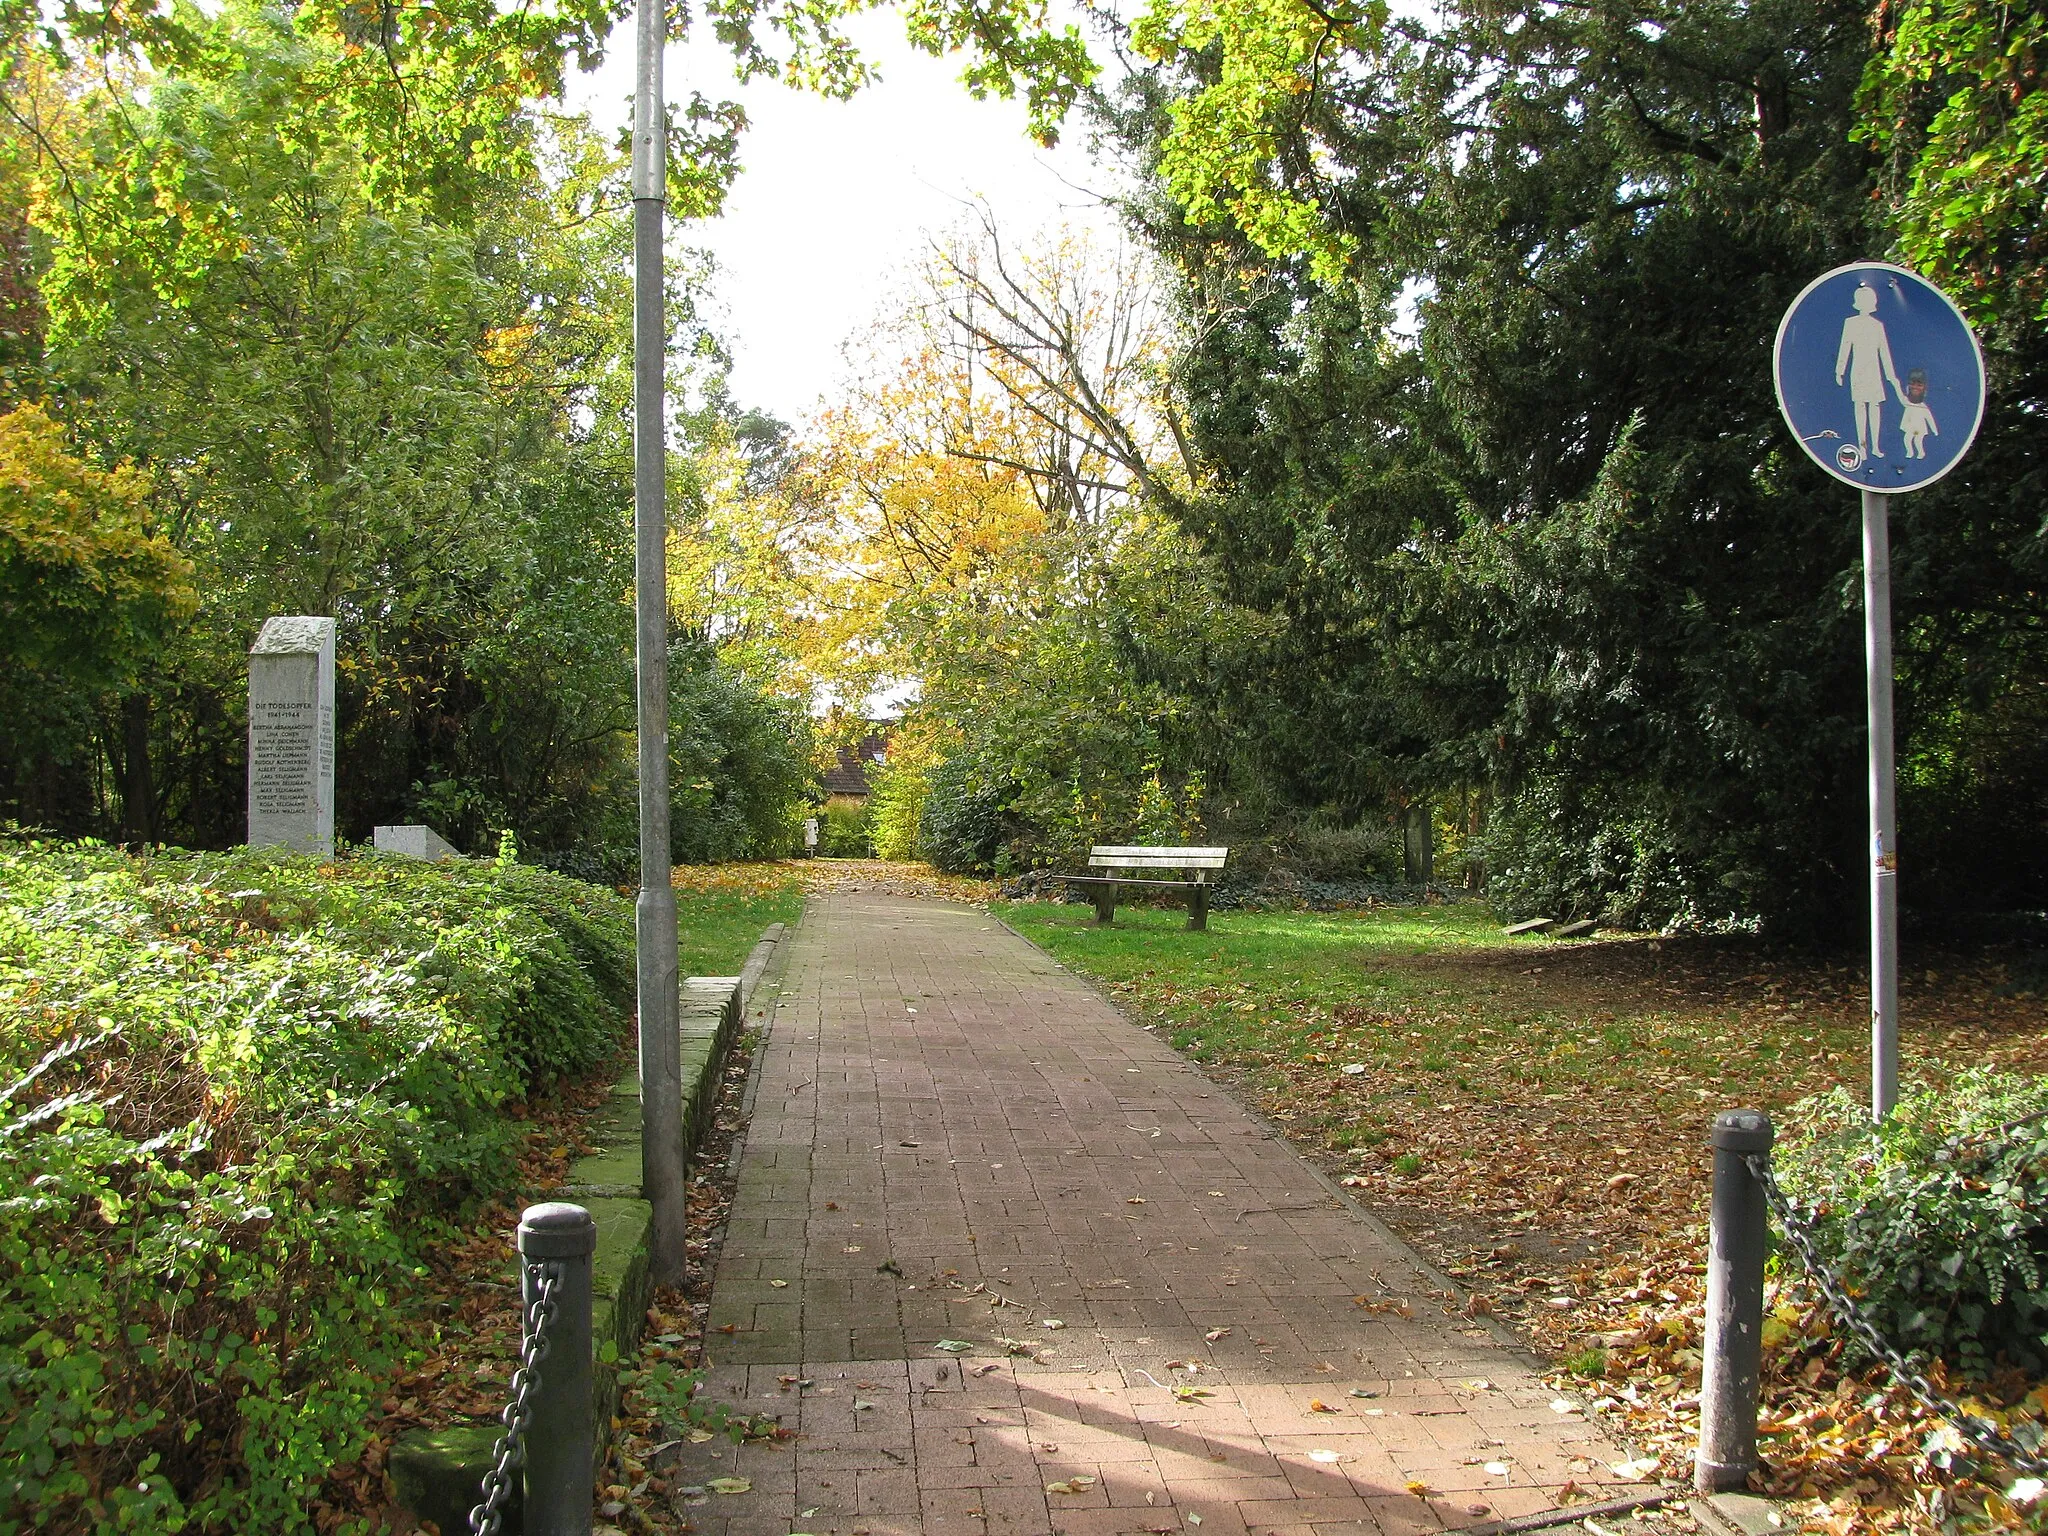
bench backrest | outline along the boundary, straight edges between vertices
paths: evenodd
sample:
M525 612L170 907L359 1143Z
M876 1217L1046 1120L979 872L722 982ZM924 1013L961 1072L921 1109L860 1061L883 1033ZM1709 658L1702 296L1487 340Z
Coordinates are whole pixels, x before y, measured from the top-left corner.
M1186 870L1220 869L1224 867L1228 851L1227 847L1187 847L1096 845L1091 850L1088 862L1092 868Z

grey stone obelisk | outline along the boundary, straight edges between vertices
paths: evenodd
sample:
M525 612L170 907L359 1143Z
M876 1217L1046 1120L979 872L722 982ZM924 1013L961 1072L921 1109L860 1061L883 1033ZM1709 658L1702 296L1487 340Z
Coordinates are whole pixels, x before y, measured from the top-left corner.
M250 653L249 678L247 802L249 846L275 845L332 856L334 844L335 619L324 617L288 616L267 619Z

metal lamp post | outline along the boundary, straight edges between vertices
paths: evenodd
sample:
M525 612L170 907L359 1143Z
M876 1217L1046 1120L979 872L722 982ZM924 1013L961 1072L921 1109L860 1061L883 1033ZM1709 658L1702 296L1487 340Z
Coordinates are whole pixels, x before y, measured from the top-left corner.
M666 135L662 80L666 0L639 0L631 175L634 216L634 461L638 776L641 884L636 906L636 960L641 1094L643 1193L652 1206L651 1271L657 1286L678 1283L685 1265L685 1214L678 1017L678 941L671 873L668 722L665 476L665 331L663 276Z

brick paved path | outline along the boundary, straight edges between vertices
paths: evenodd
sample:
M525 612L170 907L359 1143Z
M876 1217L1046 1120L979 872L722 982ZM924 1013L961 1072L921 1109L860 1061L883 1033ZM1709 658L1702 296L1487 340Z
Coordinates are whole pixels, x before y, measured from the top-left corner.
M851 894L815 897L793 937L771 1032L762 1052L739 1186L711 1303L709 1397L780 1416L794 1440L736 1449L723 1441L683 1448L682 1483L745 1476L751 1492L690 1502L695 1529L734 1536L1097 1533L1436 1532L1554 1507L1565 1482L1602 1493L1624 1451L1533 1379L1527 1358L1453 1312L1407 1250L1350 1208L1307 1165L1162 1043L1124 1020L1087 985L982 913L936 903ZM938 1340L970 1340L968 1356L937 1350Z

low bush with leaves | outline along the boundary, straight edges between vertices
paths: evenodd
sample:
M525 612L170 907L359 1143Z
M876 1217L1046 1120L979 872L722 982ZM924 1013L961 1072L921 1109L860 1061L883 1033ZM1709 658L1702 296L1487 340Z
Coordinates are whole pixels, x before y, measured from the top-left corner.
M1946 1082L1912 1086L1882 1125L1871 1123L1867 1107L1840 1088L1795 1106L1775 1162L1788 1193L1811 1214L1819 1251L1884 1336L1900 1349L1939 1358L1981 1380L2005 1363L2038 1375L2048 1364L2048 1080L1977 1068Z
M289 1531L311 1528L306 1506L328 1470L358 1453L380 1377L406 1345L405 1288L424 1251L471 1200L497 1189L511 1170L515 1128L504 1107L550 1081L592 1069L623 1039L631 974L631 907L614 893L509 862L436 865L372 856L325 861L268 850L130 857L103 847L0 842L0 1536L26 1531Z

